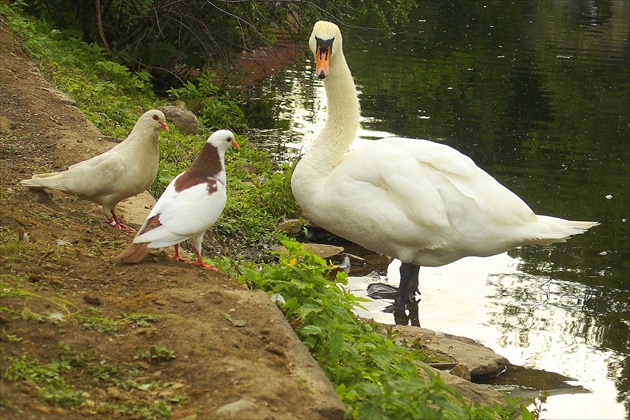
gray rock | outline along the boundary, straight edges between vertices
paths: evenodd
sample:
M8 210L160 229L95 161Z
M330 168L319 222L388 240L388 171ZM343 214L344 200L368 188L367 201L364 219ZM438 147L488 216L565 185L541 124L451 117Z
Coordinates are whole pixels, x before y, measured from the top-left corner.
M278 224L279 229L290 234L297 234L301 231L302 227L302 224L299 219L289 219L283 221Z
M340 254L344 251L343 247L331 245L323 244L310 243L306 243L304 246L305 251L311 252L316 255L323 259L327 259L333 256ZM287 255L288 251L284 246L280 246L276 248L273 250L275 251L281 252Z
M457 364L450 370L450 374L459 377L468 381L472 380L471 379L470 371L468 367L468 366L461 364Z
M472 380L497 376L504 371L509 362L506 358L496 353L489 348L471 339L447 334L442 334L438 335L433 331L423 328L407 326L397 326L393 329L399 333L399 338L405 338L411 341L420 340L420 343L428 349L446 354L454 359L460 364L466 366L470 372L470 376Z
M433 372L434 374L439 375L448 386L459 391L466 400L472 403L478 403L483 406L491 406L497 403L500 404L504 404L505 400L504 396L487 385L476 384L459 377L446 372L437 370L429 367ZM427 378L427 377L423 370L419 370L420 376Z
M216 417L223 418L240 418L244 417L244 413L255 410L257 405L246 399L241 399L234 402L225 405L217 409L215 413Z
M185 134L195 134L201 129L202 125L194 114L186 108L182 101L180 106L169 105L157 108L164 113L166 117L167 123L171 123L181 132Z

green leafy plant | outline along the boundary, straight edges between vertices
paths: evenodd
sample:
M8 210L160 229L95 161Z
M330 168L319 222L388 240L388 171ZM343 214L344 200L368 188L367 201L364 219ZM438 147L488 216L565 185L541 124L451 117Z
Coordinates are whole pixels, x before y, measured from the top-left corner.
M546 392L541 392L538 397L530 400L530 402L533 407L529 414L533 417L531 418L539 419L546 410L543 405L545 404L550 393Z
M124 313L120 315L120 319L124 322L126 322L138 327L144 328L151 327L157 323L164 315L154 314L132 313Z
M385 326L357 319L353 309L362 301L346 291L346 273L334 272L334 267L322 259L304 250L301 244L282 238L281 242L288 252L278 254L279 261L275 264L256 267L239 267L242 274L239 279L249 285L283 297L285 302L281 308L289 322L294 326L297 334L318 361L336 389L338 394L348 407L350 416L357 418L515 418L523 415L523 405L518 401L507 402L505 407L482 407L467 403L458 392L446 386L440 377L425 368L424 373L428 380L420 379L417 362L420 356L416 351L396 344L394 337Z
M171 96L178 99L185 100L190 108L196 111L200 116L201 122L207 127L216 129L242 127L244 115L237 101L233 99L225 93L224 94L214 82L217 78L217 74L205 71L194 82L189 80L180 87L171 89L167 91Z

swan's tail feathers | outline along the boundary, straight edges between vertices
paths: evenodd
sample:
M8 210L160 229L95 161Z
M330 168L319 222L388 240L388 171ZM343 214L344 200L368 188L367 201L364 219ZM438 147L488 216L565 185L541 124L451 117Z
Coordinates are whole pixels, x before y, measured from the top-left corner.
M63 172L56 172L52 173L39 174L35 175L30 179L22 180L21 183L26 186L30 188L50 188L62 191L69 191L66 187L63 182Z
M146 255L148 255L151 250L148 246L148 243L131 243L123 252L116 257L116 259L126 263L137 263L143 260Z
M538 216L539 221L538 228L531 236L531 244L548 245L553 243L566 242L572 235L582 234L592 227L599 225L599 222L575 221L568 220L547 216Z

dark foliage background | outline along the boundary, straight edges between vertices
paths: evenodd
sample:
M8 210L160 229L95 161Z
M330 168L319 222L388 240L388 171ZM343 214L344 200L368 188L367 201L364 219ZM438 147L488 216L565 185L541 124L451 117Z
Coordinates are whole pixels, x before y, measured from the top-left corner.
M195 0L87 0L83 1L65 0L19 0L19 4L29 13L41 19L49 20L61 29L73 31L75 36L89 43L95 42L106 48L111 58L134 70L147 70L152 74L155 86L172 86L175 79L184 80L197 69L229 63L240 54L252 52L255 48L276 43L280 33L284 39L291 40L307 31L316 20L325 19L352 26L370 25L388 32L399 23L403 23L416 2L408 0L387 1L383 0L359 1L287 1Z

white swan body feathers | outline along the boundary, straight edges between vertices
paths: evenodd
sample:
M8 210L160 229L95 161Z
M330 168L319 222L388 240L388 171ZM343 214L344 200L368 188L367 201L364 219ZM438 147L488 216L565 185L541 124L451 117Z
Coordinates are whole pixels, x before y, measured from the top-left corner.
M570 221L552 217L536 215L525 202L476 165L472 160L449 146L424 140L399 138L381 139L347 152L358 131L360 112L355 85L343 54L341 33L335 24L321 21L315 24L309 43L316 60L316 74L323 79L328 103L328 116L321 133L297 165L292 176L292 191L307 218L322 228L369 249L398 259L414 266L440 266L467 256L490 256L520 245L562 243L573 235L581 233L598 223Z

